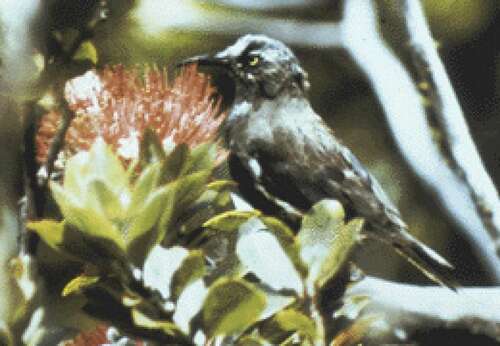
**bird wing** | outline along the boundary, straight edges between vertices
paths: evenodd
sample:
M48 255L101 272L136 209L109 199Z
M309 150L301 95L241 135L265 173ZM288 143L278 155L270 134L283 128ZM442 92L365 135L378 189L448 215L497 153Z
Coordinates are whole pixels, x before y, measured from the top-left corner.
M352 213L358 216L365 217L369 223L376 227L386 227L392 224L400 227L405 225L398 210L387 195L378 182L364 167L350 150L339 143L335 149L326 151L324 160L325 162L323 169L318 172L317 181L324 181L324 189L331 196L336 196L341 195L347 209L352 209Z

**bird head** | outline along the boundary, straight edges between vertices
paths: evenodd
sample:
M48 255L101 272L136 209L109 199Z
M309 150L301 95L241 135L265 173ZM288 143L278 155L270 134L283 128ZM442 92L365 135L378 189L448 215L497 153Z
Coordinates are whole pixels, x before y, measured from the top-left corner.
M200 66L211 66L223 68L234 81L236 88L236 97L252 101L259 98L273 99L283 94L294 95L302 95L309 87L307 74L302 68L297 58L287 46L281 42L263 35L252 35L242 36L232 45L213 55L197 56L183 61L181 65L196 63Z

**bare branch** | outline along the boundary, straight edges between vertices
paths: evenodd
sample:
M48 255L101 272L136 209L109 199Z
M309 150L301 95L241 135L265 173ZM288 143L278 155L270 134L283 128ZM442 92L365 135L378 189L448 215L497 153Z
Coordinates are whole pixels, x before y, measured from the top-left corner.
M438 144L433 139L432 132L421 96L408 71L401 62L390 50L383 40L378 29L378 20L373 2L361 0L347 0L340 32L344 34L340 40L370 81L384 111L386 119L396 143L408 164L424 184L428 186L481 257L482 262L496 282L500 282L500 263L495 251L494 243L491 239L475 204L475 200L470 193L470 185L464 183L464 179L453 167L449 166ZM474 149L468 152L468 162L476 162L475 170L479 171L482 166L481 161L474 147L461 112L445 72L441 71L437 80L440 84L444 83L446 91L442 91L447 100L446 119L459 118L460 126L454 126L450 142L460 143L458 139L464 137L469 149ZM475 175L476 183L486 189L490 189L488 196L495 195L496 191L484 169ZM425 25L423 16L418 24L412 23L414 32L421 29L416 26ZM435 51L434 60L440 60ZM428 31L426 25L422 30ZM428 40L433 40L429 35Z
M403 9L409 36L410 48L423 79L429 84L432 101L431 105L434 109L437 122L440 126L440 130L444 132L444 139L450 156L449 158L456 175L463 180L468 189L483 224L495 241L497 252L500 256L500 202L498 193L482 162L468 129L464 116L443 64L439 56L430 32L420 3L415 0L405 0Z
M373 313L383 313L383 318L387 325L371 330L367 341L374 344L411 342L412 335L422 330L437 329L459 329L466 330L475 335L484 335L500 341L500 288L462 288L456 293L448 289L440 287L427 287L395 283L371 277L367 277L347 290L346 297L357 295L370 296L370 302L361 315Z

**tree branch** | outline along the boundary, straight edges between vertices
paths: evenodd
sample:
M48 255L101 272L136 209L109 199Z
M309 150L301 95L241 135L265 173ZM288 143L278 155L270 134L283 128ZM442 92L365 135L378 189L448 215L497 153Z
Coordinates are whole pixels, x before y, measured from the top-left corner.
M468 130L464 116L443 64L435 47L435 43L428 28L422 8L419 2L415 0L405 0L401 10L404 16L409 35L410 50L414 57L417 66L423 80L429 84L432 101L431 105L440 129L443 133L446 147L452 167L458 177L463 180L475 205L477 212L483 224L495 241L497 253L500 257L500 200L496 189L482 162L476 147Z
M365 295L370 297L370 302L358 318L371 313L382 313L387 326L373 327L365 341L372 344L411 342L413 336L424 330L437 329L457 329L469 331L471 335L485 335L500 342L500 288L460 288L457 293L442 287L427 287L395 283L371 277L367 277L347 290L345 297L357 295Z
M495 282L500 283L500 263L495 251L495 247L483 222L483 218L470 192L472 187L455 168L447 164L448 159L437 143L433 139L432 131L422 97L408 71L402 63L390 50L379 33L377 13L373 2L361 0L346 0L344 17L341 23L342 43L368 78L382 106L387 122L398 147L408 164L424 184L429 187L464 236L468 239ZM464 172L475 171L474 179L477 186L482 186L481 195L487 195L492 208L498 205L497 193L482 165L471 139L457 101L434 47L425 46L427 50L433 49L433 68L428 72L432 74L439 64L441 68L435 77L436 95L444 98L441 116L447 124L455 122L445 134L453 137L449 138L447 142L456 144L467 143L456 148L457 156L456 165L462 165L463 157L461 150L467 150L467 168L463 168ZM411 32L415 34L421 30L427 41L432 41L420 8L418 23L415 18L407 19ZM412 8L420 5L412 0ZM381 6L388 3L380 2Z

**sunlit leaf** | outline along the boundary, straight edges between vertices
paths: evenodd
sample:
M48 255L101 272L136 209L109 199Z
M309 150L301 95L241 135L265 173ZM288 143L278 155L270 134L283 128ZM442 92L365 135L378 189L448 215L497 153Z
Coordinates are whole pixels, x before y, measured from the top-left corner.
M322 200L314 205L308 213L303 217L301 229L296 237L300 245L300 256L303 262L306 263L309 269L308 281L309 285L322 287L342 266L349 251L356 241L363 222L359 220L353 220L349 227L344 225L344 211L340 203L334 200Z
M363 227L364 221L363 219L354 219L346 225L341 227L329 252L321 266L316 280L316 284L321 287L330 279L335 275L345 262L352 249L359 239L359 235Z
M304 277L307 275L307 267L303 262L300 256L300 248L293 231L282 221L274 217L262 216L261 215L260 219L264 224L276 237L282 247L286 253L293 263L297 271Z
M133 213L137 212L138 207L142 204L153 190L159 183L159 178L161 165L160 161L146 166L140 175L135 182L132 192L131 199L128 212Z
M219 214L207 221L203 225L203 227L226 232L235 231L244 223L255 216L259 216L260 212L256 210L248 211L243 211L232 210Z
M229 189L237 187L237 183L231 180L216 180L211 182L207 185L207 189L217 191L221 191L225 189Z
M148 197L143 203L142 207L137 210L137 214L132 218L132 221L129 227L126 231L126 241L129 246L140 237L144 236L146 232L150 232L154 226L158 223L161 215L165 208L170 194L174 193L172 190L172 186L166 185L152 193ZM151 245L155 245L153 241Z
M275 235L268 231L260 220L254 217L240 227L239 236L236 246L236 252L238 257L241 262L248 270L252 272L263 282L274 290L294 290L298 295L302 295L303 289L303 285L302 280L293 263L277 239Z
M87 178L91 173L91 166L89 163L89 153L85 151L78 153L70 158L67 162L65 167L64 176L64 189L70 194L74 196L81 196L85 192L86 188L86 184Z
M56 183L51 183L50 186L52 193L67 223L71 224L87 235L87 236L101 238L110 240L116 244L120 249L125 250L125 242L122 235L115 225L104 216L92 209L88 208L83 208L77 205L75 200L71 198L63 188Z
M266 299L264 293L260 291L253 285L241 279L235 279L221 278L213 284L210 288L204 304L202 313L205 332L209 338L215 335L230 335L244 330L256 321L266 305Z
M86 206L95 210L105 215L108 220L113 220L123 216L124 212L124 207L120 201L119 197L112 191L109 188L103 181L99 180L93 180L88 184L87 201Z
M274 316L274 320L279 324L280 328L286 331L291 332L298 332L303 335L307 337L311 341L315 340L316 336L316 329L315 324L311 317L307 316L301 312L293 309L287 309L279 312Z
M132 309L132 319L135 325L147 329L153 329L160 330L164 333L168 335L173 336L180 334L179 328L173 323L169 321L161 320L155 320L149 317L140 311L136 309Z
M63 241L64 233L64 221L43 220L39 221L28 222L26 226L28 230L36 232L44 242L52 248L56 250L61 250L61 246Z
M128 186L129 182L127 173L120 159L115 155L110 147L101 138L97 138L89 152L89 160L88 164L91 165L91 171L94 177L105 177L106 183L115 193L119 194L123 188Z
M345 216L341 204L334 200L322 200L314 205L308 213L303 218L301 228L297 236L301 249L301 256L303 260L308 266L312 267L315 263L320 262L327 256L328 250L331 246L334 240L337 228L343 225Z
M61 294L64 297L68 296L68 295L81 292L82 290L95 284L99 281L100 277L98 276L91 276L83 274L74 278L66 284Z
M74 60L78 61L89 60L93 65L97 64L98 58L98 54L96 49L94 45L91 40L87 40L83 42L82 42L75 53L73 57Z

